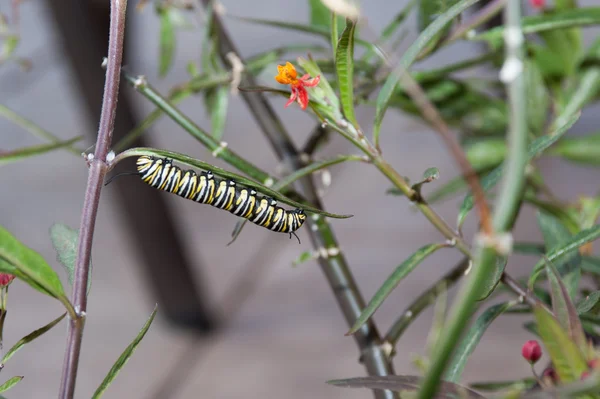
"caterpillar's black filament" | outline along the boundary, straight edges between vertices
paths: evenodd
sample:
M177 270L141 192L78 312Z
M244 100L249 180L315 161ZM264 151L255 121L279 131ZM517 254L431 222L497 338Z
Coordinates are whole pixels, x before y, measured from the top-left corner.
M276 200L266 197L257 197L257 192L253 189L237 187L235 181L216 179L211 171L202 172L198 174L192 170L183 171L172 163L172 159L147 156L142 156L137 159L137 170L142 180L151 186L197 202L211 205L228 211L235 215L246 219L258 225L275 232L289 233L291 237L302 226L306 219L306 215L302 209L288 210L278 206Z

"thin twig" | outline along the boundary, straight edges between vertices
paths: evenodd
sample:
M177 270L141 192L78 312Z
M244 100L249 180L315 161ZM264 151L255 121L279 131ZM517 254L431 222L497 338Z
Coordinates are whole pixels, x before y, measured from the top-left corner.
M116 112L123 48L127 0L111 0L111 9L108 52L108 60L101 115L94 157L90 162L90 166L81 219L72 295L72 301L78 315L78 319L70 319L69 323L59 398L64 399L72 399L74 394L87 305L87 290L89 265L95 224L102 185L107 168L106 159L111 142Z

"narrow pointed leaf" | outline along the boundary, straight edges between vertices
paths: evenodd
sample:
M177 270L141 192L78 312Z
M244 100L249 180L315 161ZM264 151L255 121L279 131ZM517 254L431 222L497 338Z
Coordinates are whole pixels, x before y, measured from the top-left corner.
M452 360L448 364L445 375L444 380L450 382L456 383L460 381L464 368L469 357L477 346L486 330L497 317L516 304L513 302L505 302L490 307L481 314L472 326L455 350Z
M400 60L398 65L389 75L381 89L376 101L376 113L373 126L374 143L379 143L379 134L382 122L393 95L400 81L401 74L411 66L418 56L445 27L455 18L466 9L480 0L461 0L445 13L441 15L426 28L404 54Z
M581 113L578 114L569 119L567 123L548 135L540 137L533 141L528 147L528 162L529 162L539 156L548 148L562 137L578 119ZM486 177L481 180L482 189L487 192L493 188L501 179L503 172L503 165L500 165L489 173ZM462 225L467 215L474 206L474 202L472 194L470 192L464 199L459 212L458 221L458 226Z
M405 277L430 255L444 246L440 244L429 244L422 247L402 263L386 280L373 297L354 324L350 329L346 335L354 333L370 318L389 295L394 290L404 277Z
M61 223L54 223L50 229L50 235L53 246L57 253L57 259L64 267L67 273L69 284L73 286L75 262L77 253L77 245L79 233L77 229L73 229L66 225ZM90 277L88 281L87 291L88 295L91 287L92 280ZM89 271L91 277L92 264L90 259Z
M582 26L600 24L600 7L579 7L579 8L564 10L548 14L540 14L532 16L526 16L521 19L521 24L524 34L538 33L552 30ZM471 38L473 40L484 40L495 46L501 43L504 29L503 26L488 30Z
M567 384L563 384L553 387L544 388L543 390L538 388L530 391L518 397L521 399L544 399L567 398L593 399L597 397L597 395L592 396L590 395L600 393L600 374L596 372L592 372L589 376L582 380Z
M0 385L0 393L6 392L7 391L13 387L18 383L25 377L22 376L16 376L11 378L4 383Z
M151 325L157 312L157 304L143 327L130 345L128 346L117 360L101 384L92 396L92 399L99 399L114 380L117 377L121 370L126 364L135 351L147 332Z
M543 235L544 239L545 247L551 251L562 246L571 240L572 235L566 226L562 223L560 219L551 214L544 211L538 210L537 215L538 224ZM570 283L577 282L572 280L574 277L577 281L577 275L580 271L582 261L578 249L573 249L553 262L557 269L561 271L560 275L564 276L565 279L571 279ZM568 285L570 294L574 296L577 291L577 286Z
M159 55L159 76L164 77L168 72L172 65L175 51L175 31L172 19L170 15L169 7L160 7L158 11L160 19Z
M207 111L211 118L211 125L212 135L216 140L221 140L225 129L229 100L229 88L226 86L222 86L206 92L205 101Z
M180 153L162 150L147 148L132 148L120 154L121 157L126 157L146 155L173 159L183 164L206 170L211 170L213 174L219 177L233 180L242 185L255 188L259 192L281 202L304 210L311 213L314 213L329 217L342 219L352 217L352 215L339 215L323 211L308 205L299 203L288 198L276 191L252 180L240 175L226 171L213 165L203 162Z
M600 301L600 291L594 291L588 295L577 304L576 309L578 314L584 314L590 312L597 313L598 307L597 305Z
M596 225L589 229L583 230L575 235L567 242L565 242L558 248L553 249L546 253L546 256L549 261L553 261L577 249L581 246L589 242L592 242L600 237L600 225ZM532 287L539 274L544 268L544 259L541 259L535 266L529 279L528 285Z
M5 354L2 359L2 365L5 365L8 360L18 351L24 346L42 335L51 329L61 321L66 315L66 313L64 313L57 318L46 325L32 332L20 340L12 347Z
M41 155L54 150L68 147L80 140L83 137L79 136L69 140L48 144L38 145L22 148L16 150L0 153L0 166L34 156Z
M354 44L355 22L347 20L345 28L337 44L335 61L342 108L347 119L356 127L358 126L354 111Z
M581 137L565 138L555 145L550 152L551 155L559 156L570 161L584 165L600 166L600 133L596 133Z
M482 382L476 382L469 384L469 387L474 389L478 391L493 391L504 390L513 387L523 387L524 389L528 389L536 385L537 381L533 378L526 378L521 380L502 381Z
M37 252L29 248L16 239L13 235L0 225L0 260L2 265L8 265L14 268L12 271L0 270L3 272L14 274L20 278L24 275L26 278L25 282L29 283L37 290L43 289L45 293L59 299L66 300L64 290L60 280L56 273ZM35 285L31 284L32 281Z
M534 313L536 318L538 330L547 351L551 359L555 369L560 378L561 382L567 382L579 380L583 372L588 368L586 360L575 343L569 337L567 332L561 327L559 322L547 311L540 307L534 307Z
M293 265L296 266L318 258L318 254L315 253L311 251L304 251L293 261Z
M389 375L387 376L379 376L359 377L327 381L327 383L338 387L355 388L383 389L395 391L406 391L413 392L418 390L423 378L418 376L402 375ZM485 397L466 387L449 382L441 382L438 392L434 398L451 398L484 399Z
M552 263L548 261L546 263L546 272L549 277L550 287L551 287L552 307L554 313L562 328L569 333L569 337L578 345L582 353L586 353L587 343L581 322L576 309L570 297L567 289L562 281L558 272Z
M241 21L262 25L274 27L320 36L329 42L331 33L329 27L319 26L314 26L296 23L285 22L273 20L264 19L233 16L229 15L230 18L234 18ZM375 45L367 41L356 38L355 43L365 47L373 51L378 54L380 53Z

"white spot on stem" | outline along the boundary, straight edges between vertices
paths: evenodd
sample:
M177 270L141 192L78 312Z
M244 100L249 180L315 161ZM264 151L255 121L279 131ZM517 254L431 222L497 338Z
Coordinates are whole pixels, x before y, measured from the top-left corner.
M217 147L212 153L213 157L217 157L228 145L228 143L223 141L221 141L219 147Z
M238 55L233 52L226 53L226 56L232 67L232 80L230 84L231 95L237 95L239 91L238 87L241 81L242 73L244 70L244 65Z
M523 65L522 61L514 57L511 57L506 60L501 69L499 75L500 80L504 83L508 84L512 82L522 73L523 69Z

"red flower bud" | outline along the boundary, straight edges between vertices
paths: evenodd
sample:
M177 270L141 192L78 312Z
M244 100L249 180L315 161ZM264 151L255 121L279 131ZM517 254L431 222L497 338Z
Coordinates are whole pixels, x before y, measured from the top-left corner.
M552 367L546 368L543 373L543 377L546 378L550 379L552 382L556 383L558 380L558 376L555 370Z
M536 340L529 340L523 345L522 350L522 355L530 364L534 364L541 358L542 352L541 348L539 344Z
M588 371L584 371L581 375L580 381L581 380L583 380L587 378L590 374L590 372Z
M544 7L545 7L545 0L530 0L530 3L533 8L540 9Z
M14 280L15 276L10 274L4 273L0 273L0 288L7 286Z
M600 359L598 358L596 358L589 361L588 362L588 367L595 369L600 367Z

